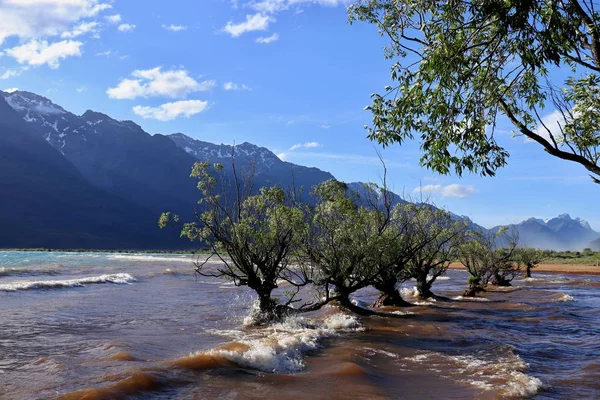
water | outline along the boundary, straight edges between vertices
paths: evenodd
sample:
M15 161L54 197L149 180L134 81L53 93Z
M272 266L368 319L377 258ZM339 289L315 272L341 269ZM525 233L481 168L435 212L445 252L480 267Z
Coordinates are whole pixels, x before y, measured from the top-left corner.
M243 321L251 313L252 292L218 280L194 276L191 256L174 256L141 254L0 252L0 399L186 399L225 398L229 399L322 398L416 399L429 398L460 399L533 398L537 399L600 398L600 277L534 274L534 279L515 281L515 287L486 293L476 301L459 297L466 284L466 273L450 270L446 279L437 281L433 291L452 300L416 302L412 282L407 282L402 289L405 299L421 305L402 309L387 308L393 317L356 317L334 306L266 328L248 327ZM355 296L358 302L371 304L378 294L366 289Z

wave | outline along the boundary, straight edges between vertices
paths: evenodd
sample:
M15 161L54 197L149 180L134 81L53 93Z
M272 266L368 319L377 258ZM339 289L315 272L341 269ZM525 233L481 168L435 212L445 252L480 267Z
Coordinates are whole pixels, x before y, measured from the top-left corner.
M452 298L453 300L466 301L477 301L484 302L491 301L487 298L481 297L468 297L460 296L460 295Z
M23 290L50 289L76 287L82 287L88 284L100 284L104 283L125 284L135 281L135 278L126 273L117 273L115 274L109 274L98 276L65 280L33 281L20 281L3 284L0 285L0 291L5 291L9 292Z
M290 317L285 321L260 330L258 337L248 337L237 342L233 342L212 350L199 352L175 361L172 366L193 369L203 369L233 365L257 370L265 372L286 373L295 373L304 369L304 354L319 348L321 340L327 337L335 336L343 332L354 331L362 329L355 317L341 313L336 313L319 322L299 317Z
M61 273L57 270L51 269L36 269L13 267L0 267L0 277L9 276L28 276L51 275L58 275Z
M540 379L526 374L528 366L513 350L512 346L500 346L502 349L495 349L496 354L488 352L479 352L474 355L461 355L455 356L433 351L426 351L411 357L406 357L400 360L401 366L406 367L413 362L432 370L437 370L441 367L448 372L446 376L450 379L475 386L483 390L496 392L502 397L529 397L535 395L544 385ZM498 353L503 355L498 357Z
M568 302L575 301L577 300L573 297L565 293L560 293L560 294L556 296L558 301L564 302Z
M165 262L183 262L190 263L195 260L195 256L164 256L142 255L124 255L121 254L117 255L109 255L107 258L111 260L127 261L148 262L156 262L160 261Z

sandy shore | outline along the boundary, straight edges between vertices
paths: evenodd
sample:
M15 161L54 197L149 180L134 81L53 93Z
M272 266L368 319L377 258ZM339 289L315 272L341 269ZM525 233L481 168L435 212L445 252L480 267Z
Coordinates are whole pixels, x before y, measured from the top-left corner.
M532 270L532 275L535 275L535 273L549 273L572 274L597 275L600 275L600 266L586 265L560 264L541 264ZM464 269L463 265L459 263L452 263L450 266L451 269Z

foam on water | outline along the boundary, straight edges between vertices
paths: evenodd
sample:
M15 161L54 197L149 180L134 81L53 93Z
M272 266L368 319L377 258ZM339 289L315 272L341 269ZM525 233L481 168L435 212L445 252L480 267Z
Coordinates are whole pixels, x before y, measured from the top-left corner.
M558 301L564 302L568 302L575 301L577 300L573 297L565 293L561 293L560 298L559 296Z
M267 372L286 373L300 372L305 367L304 356L307 352L318 349L322 339L338 335L343 332L355 331L361 329L356 317L341 313L336 313L322 320L314 320L301 317L289 317L283 322L249 333L246 337L234 343L214 349L193 354L185 359L186 364L192 359L213 360L223 359L240 366ZM240 333L236 331L235 336Z
M149 262L183 262L190 263L196 259L192 256L167 256L145 255L128 255L118 254L116 255L109 255L107 258L111 260L126 261Z
M413 288L403 287L400 290L401 295L404 296L413 297L417 297L419 293L416 286L411 287Z
M65 280L28 281L20 281L12 282L0 285L0 291L5 291L9 292L23 290L50 289L60 288L79 287L85 286L87 284L100 284L104 283L125 284L135 281L135 278L126 273L118 273L114 274L109 274L98 276L80 278Z
M440 366L445 366L449 364L454 367L450 369L445 368L448 372L447 378L460 382L468 383L485 391L492 391L497 392L503 397L529 397L535 395L543 386L542 381L538 378L525 374L528 366L518 355L514 353L513 348L509 346L508 351L496 349L503 354L499 356L492 353L479 352L475 355L450 355L438 352L426 351L419 354L401 359L400 363L404 367L414 363L424 366L433 371L437 371Z
M460 296L461 295L451 298L454 300L473 301L478 301L485 302L490 301L489 299L482 297L468 297Z

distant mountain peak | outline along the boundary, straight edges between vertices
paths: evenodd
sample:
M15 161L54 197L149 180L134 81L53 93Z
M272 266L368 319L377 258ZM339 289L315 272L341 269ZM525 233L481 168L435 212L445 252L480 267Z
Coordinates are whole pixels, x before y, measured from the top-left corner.
M276 163L281 163L277 156L267 148L261 147L248 142L244 142L240 144L232 145L221 144L217 145L212 143L206 142L192 138L182 133L175 133L167 136L176 143L176 145L184 150L189 154L200 160L219 160L230 159L232 155L249 159L258 163L261 163L268 168L272 167Z
M572 219L570 215L568 213L564 213L557 216L559 217L556 218L570 220Z
M47 115L64 114L68 112L47 98L37 94L25 91L15 91L8 93L4 92L5 101L16 111L26 111L28 116L30 112L33 112L42 115Z

